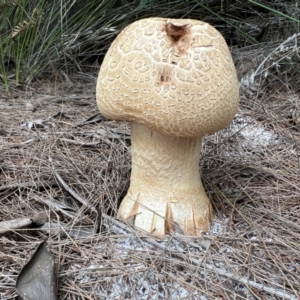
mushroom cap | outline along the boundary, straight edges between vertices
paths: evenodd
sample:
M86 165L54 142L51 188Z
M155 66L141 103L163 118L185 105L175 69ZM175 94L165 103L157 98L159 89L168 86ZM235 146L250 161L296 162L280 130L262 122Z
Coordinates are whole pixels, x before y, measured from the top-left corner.
M227 126L232 120L237 111L239 99L239 89L236 71L227 45L221 34L214 28L208 24L198 20L186 19L147 18L135 22L128 26L119 34L110 47L103 61L98 77L96 94L97 102L100 111L107 119L134 121L143 124L151 129L163 134L178 137L195 137L215 132Z

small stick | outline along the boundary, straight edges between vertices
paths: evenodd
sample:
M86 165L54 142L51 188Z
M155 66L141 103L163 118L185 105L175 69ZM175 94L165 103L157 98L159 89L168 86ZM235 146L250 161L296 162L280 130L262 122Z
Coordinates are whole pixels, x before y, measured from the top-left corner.
M84 199L79 195L72 189L71 189L58 173L55 170L54 173L56 177L66 191L74 198L82 204L87 207L92 211L96 213L98 213L96 209L96 208L91 205Z
M11 232L15 230L21 229L28 228L32 227L33 224L42 224L46 222L48 218L48 214L45 212L41 212L30 217L26 217L9 220L0 222L0 236L2 236Z

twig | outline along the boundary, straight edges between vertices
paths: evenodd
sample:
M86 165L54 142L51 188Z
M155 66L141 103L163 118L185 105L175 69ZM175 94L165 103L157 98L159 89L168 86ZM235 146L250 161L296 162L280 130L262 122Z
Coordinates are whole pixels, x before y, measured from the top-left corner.
M97 226L95 226L95 232L99 232L101 221L102 220L100 211L93 206L91 205L84 199L79 195L72 189L71 189L58 173L54 169L53 161L50 157L49 160L52 164L52 168L55 175L58 180L66 191L75 199L88 208L96 214L96 222Z
M82 204L87 207L92 211L98 214L96 208L91 205L84 199L68 186L67 184L58 173L54 170L53 169L54 174L65 190L73 197ZM52 162L52 161L51 157L49 160Z
M29 188L34 188L43 187L46 183L49 187L50 186L56 185L56 182L52 181L53 182L47 182L39 180L38 179L36 183L36 181L22 182L10 184L0 186L0 191L3 191L9 189Z
M38 140L35 138L31 138L33 139L30 139L21 143L15 144L6 145L1 148L0 151L8 150L14 148L18 148L28 144L30 144Z
M54 200L55 199L50 200L44 197L42 197L38 196L33 193L32 193L28 195L30 196L29 197L33 199L37 202L42 203L40 204L46 205L52 209L57 212L58 211L70 218L74 218L75 212L72 208L59 202Z
M26 217L5 221L0 222L0 236L2 236L11 232L17 229L21 229L31 227L33 224L38 223L45 223L48 217L47 213L46 212L43 212L36 214L31 217Z

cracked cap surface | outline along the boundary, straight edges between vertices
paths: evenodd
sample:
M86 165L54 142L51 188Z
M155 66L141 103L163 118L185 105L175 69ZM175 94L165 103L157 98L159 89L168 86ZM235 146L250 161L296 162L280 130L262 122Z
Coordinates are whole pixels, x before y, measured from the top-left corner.
M227 45L221 34L214 28L208 24L197 20L183 19L148 18L137 21L126 27L116 38L109 49L103 61L98 77L96 93L97 102L101 113L108 119L134 121L140 123L160 133L178 137L195 137L215 132L225 127L230 123L237 111L239 99L239 87L235 68Z

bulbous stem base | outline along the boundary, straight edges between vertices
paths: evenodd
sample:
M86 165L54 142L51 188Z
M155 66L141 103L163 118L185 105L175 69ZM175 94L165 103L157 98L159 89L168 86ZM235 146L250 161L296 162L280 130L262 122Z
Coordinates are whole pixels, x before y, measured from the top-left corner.
M164 235L170 233L175 230L190 235L197 236L201 234L201 231L207 231L212 217L213 212L212 207L201 182L199 170L199 163L201 152L201 137L193 138L180 138L167 136L154 131L143 125L132 122L131 127L132 151L132 169L130 186L127 194L123 200L118 212L118 218L133 222L133 225L137 228L155 235Z

